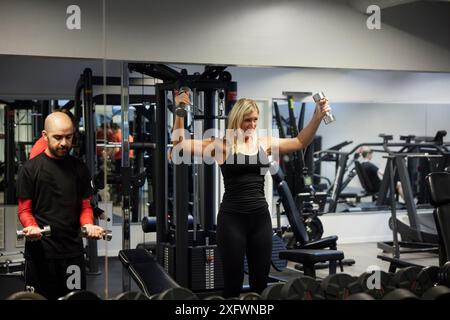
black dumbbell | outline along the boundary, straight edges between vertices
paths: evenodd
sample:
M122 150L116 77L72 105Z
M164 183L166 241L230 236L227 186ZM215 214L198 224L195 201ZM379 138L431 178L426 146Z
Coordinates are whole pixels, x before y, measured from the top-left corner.
M345 299L347 300L375 300L375 298L371 295L365 292L360 292L358 293L357 293L350 295Z
M424 300L450 300L450 290L447 286L438 285L430 288L424 292L421 298Z
M399 271L395 274L394 279L397 287L406 289L412 292L416 295L420 297L427 291L437 285L446 285L445 275L450 272L450 264L446 267L445 265L440 268L436 266L431 266L423 268L417 267L408 267ZM436 296L437 289L432 292L435 292L434 296Z
M403 288L397 288L386 294L383 298L383 300L418 300L418 298L415 294L408 290Z
M104 230L103 235L102 233L102 238L107 241L110 241L112 238L112 231L110 230ZM87 232L86 227L82 227L81 229L81 233L83 237L85 237L87 236Z
M261 294L262 298L265 300L280 300L281 298L281 291L284 285L284 283L278 283L273 285L272 285L265 288Z
M242 294L239 299L240 300L262 300L263 298L257 293L253 292L249 292L249 293Z
M159 294L157 300L198 300L198 298L195 293L186 288L181 287L177 287L175 288L171 288L166 290Z
M421 296L429 289L433 287L438 284L438 277L439 267L435 266L428 266L430 267L425 267L421 270L417 276L416 283L417 281L416 288L416 294L420 296Z
M58 300L102 300L99 296L92 292L84 290L76 290L78 291L74 291L70 292L64 296L59 298Z
M121 293L114 298L114 300L149 300L149 298L144 294L140 292L126 291L128 292L125 292Z
M321 287L325 294L326 299L333 300L340 300L345 299L352 294L357 293L362 291L362 289L358 282L358 278L352 276L348 274L342 273L337 274L333 274L326 277L322 282Z
M24 291L20 291L13 294L8 297L7 300L47 300L45 297L35 292Z
M44 226L40 231L43 236L50 236L51 234L51 230L50 226L46 225L48 226ZM24 234L23 230L17 230L16 232L18 241L19 240L22 240L25 236L25 232Z
M383 271L374 271L379 273L375 275L374 272L366 272L360 275L358 279L358 282L363 292L369 294L374 298L378 300L382 299L385 294L395 289L395 285L393 281L393 273L387 273ZM369 283L372 279L380 283Z
M217 295L211 295L213 296L209 296L205 298L203 299L205 300L224 300L226 299L221 296Z
M417 281L419 275L423 268L416 266L411 266L400 270L395 273L393 279L394 284L398 288L402 288L408 290L418 296L420 296L422 291Z
M440 267L438 274L438 280L439 284L444 285L450 288L450 261L449 261L444 264L444 265Z
M281 299L286 300L323 300L325 299L323 291L320 282L313 278L308 276L302 276L297 278L289 280L285 283L281 289L280 294Z

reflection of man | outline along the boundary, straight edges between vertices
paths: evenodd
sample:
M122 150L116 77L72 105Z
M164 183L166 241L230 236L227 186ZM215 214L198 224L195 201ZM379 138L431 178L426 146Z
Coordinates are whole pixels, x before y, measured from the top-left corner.
M361 166L371 182L372 185L377 192L381 185L381 179L379 179L383 177L383 172L381 172L377 166L371 162L373 155L373 151L368 147L362 147L361 152L361 156L363 157L363 161L361 162ZM396 190L403 200L404 199L402 186L400 181L396 181ZM399 180L395 176L394 179Z
M25 270L25 281L27 286L34 287L35 291L50 299L55 299L64 295L74 289L85 289L86 285L83 246L80 230L81 225L86 228L88 238L100 239L104 231L102 228L93 224L93 214L89 198L92 193L90 175L86 166L77 159L69 154L72 144L74 129L73 123L69 116L60 112L54 112L46 118L43 136L47 144L45 151L26 162L19 172L17 184L17 190L19 201L18 215L26 237L25 254L26 261ZM41 235L41 229L48 225L51 229L51 235L45 236ZM74 281L70 281L69 276L75 276Z
M372 185L374 189L378 191L380 187L381 183L381 179L379 178L383 176L383 174L376 165L371 162L373 156L373 152L370 148L366 147L363 147L361 151L361 155L363 158L363 162L362 160L361 165L364 171L371 182Z

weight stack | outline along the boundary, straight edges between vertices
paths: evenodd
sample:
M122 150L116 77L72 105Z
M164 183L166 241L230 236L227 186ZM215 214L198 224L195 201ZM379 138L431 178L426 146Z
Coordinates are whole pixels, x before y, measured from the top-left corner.
M196 233L196 238L194 242L194 231L189 229L188 234L188 246L192 246L200 244L202 245L205 244L205 231L203 230L197 230ZM176 243L176 239L175 230L170 230L168 237L168 240L170 244L175 245Z
M175 278L175 250L176 246L169 243L160 243L159 247L158 248L158 253L157 255L159 264L163 267L166 272L173 278Z
M216 245L210 245L206 246L189 247L190 273L189 285L192 291L200 291L216 289L223 289L223 282L222 262Z

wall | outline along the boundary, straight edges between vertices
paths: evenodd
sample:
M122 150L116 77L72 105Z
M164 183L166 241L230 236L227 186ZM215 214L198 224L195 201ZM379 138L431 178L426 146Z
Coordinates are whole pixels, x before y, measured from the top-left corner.
M222 1L196 0L182 6L175 0L132 0L128 1L112 0L108 1L94 0L61 1L43 0L18 0L0 3L0 54L29 55L60 57L101 58L121 60L241 65L369 69L450 72L449 50L414 35L382 23L381 30L369 30L366 25L367 16L357 11L342 0L304 0L300 1L284 0L268 0ZM66 26L66 8L74 3L81 7L81 30L68 30ZM421 16L423 25L432 20L434 16ZM409 25L419 22L405 20ZM446 30L433 30L430 34Z

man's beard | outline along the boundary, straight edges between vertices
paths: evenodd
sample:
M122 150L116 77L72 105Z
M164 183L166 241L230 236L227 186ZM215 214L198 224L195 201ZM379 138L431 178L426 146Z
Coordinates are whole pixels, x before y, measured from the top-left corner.
M50 147L48 148L51 154L56 158L60 158L60 159L64 158L69 154L70 148L50 148Z

